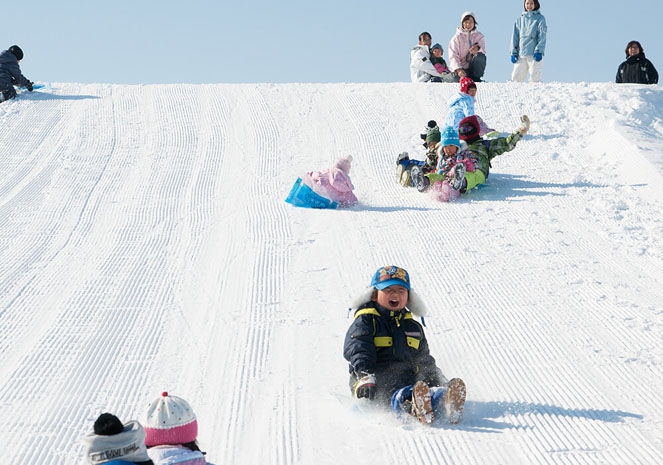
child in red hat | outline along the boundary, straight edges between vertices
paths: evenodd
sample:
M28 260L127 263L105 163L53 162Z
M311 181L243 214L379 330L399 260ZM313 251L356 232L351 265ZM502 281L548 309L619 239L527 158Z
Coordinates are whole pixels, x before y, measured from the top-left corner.
M444 122L444 126L450 126L457 130L460 121L464 118L470 116L475 115L475 103L477 92L477 84L469 77L460 78L460 91L449 98L448 103L449 110ZM494 131L494 129L489 128L483 120L477 116L480 124L480 132L482 136Z
M492 159L505 152L513 150L518 142L527 134L531 123L528 117L524 114L521 118L521 126L511 134L506 137L500 137L488 140L482 138L480 134L480 124L477 116L469 116L460 121L458 131L460 139L466 143L465 152L471 152L471 157L474 163L475 171L469 172L463 163L457 163L454 168L454 177L458 182L454 184L454 188L463 193L485 182L489 174Z

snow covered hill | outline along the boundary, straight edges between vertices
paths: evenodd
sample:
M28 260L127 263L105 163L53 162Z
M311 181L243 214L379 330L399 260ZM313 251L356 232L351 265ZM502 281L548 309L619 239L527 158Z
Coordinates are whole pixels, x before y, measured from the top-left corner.
M605 84L480 83L477 110L490 125L506 132L518 128L520 114L531 116L532 131L514 150L495 159L488 184L452 204L442 204L394 182L395 155L404 150L422 159L420 133L429 119L442 120L455 85L400 84L174 85L138 86L54 84L51 91L30 93L0 105L0 463L10 465L85 464L81 439L101 412L112 411L123 420L140 419L148 403L165 390L189 400L198 416L201 446L215 465L368 464L658 464L663 462L663 92L660 87ZM430 428L399 425L387 415L362 416L351 410L342 348L351 297L368 285L374 270L389 263L407 268L430 313L426 320L431 350L448 377L462 377L469 387L466 414L461 425ZM354 155L352 175L360 205L348 210L304 210L283 202L298 173L330 166L336 156Z

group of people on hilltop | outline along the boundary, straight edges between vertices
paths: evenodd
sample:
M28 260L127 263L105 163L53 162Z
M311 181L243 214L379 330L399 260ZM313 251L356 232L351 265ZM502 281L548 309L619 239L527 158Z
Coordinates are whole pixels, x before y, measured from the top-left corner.
M475 82L482 82L486 66L486 43L485 36L477 30L477 22L475 12L467 11L461 15L460 25L448 45L448 66L442 57L443 49L439 43L433 44L431 33L423 32L419 35L418 44L411 49L410 74L412 82L459 82L462 77L469 77ZM541 82L542 78L547 36L547 25L545 17L540 11L540 0L524 0L523 6L524 10L514 23L510 43L510 60L513 65L511 81L524 82L529 74L529 82ZM616 83L658 84L658 74L653 64L645 57L644 50L640 42L633 40L626 45L626 60L618 66Z
M94 422L93 431L84 436L86 460L90 465L170 465L174 464L185 465L206 465L205 452L201 451L197 443L198 427L196 416L188 402L182 398L163 392L158 398L148 404L142 423L136 420L123 423L115 414L103 413Z
M484 35L477 30L477 25L474 12L466 11L461 16L461 24L449 43L449 65L444 61L443 54L444 50L439 43L432 45L432 35L428 32L422 32L419 36L418 44L411 49L410 71L412 82L459 82L462 77L469 77L476 82L480 82L484 74L486 65L486 48Z
M419 35L419 42L411 49L410 72L412 82L458 82L465 77L469 77L475 82L481 82L484 75L487 61L485 36L477 28L476 13L466 10L461 16L460 23L448 45L449 57L449 64L447 68L442 57L442 48L439 43L433 45L430 33L424 32ZM547 28L545 17L541 14L539 0L524 0L524 11L515 22L511 39L511 61L514 65L512 76L513 81L524 82L529 72L531 82L541 81L546 42ZM443 67L435 65L442 60Z

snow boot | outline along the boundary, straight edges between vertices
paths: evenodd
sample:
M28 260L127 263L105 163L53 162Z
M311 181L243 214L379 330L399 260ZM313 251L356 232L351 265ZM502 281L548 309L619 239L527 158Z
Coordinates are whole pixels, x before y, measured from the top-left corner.
M397 165L401 165L406 166L410 160L408 152L403 152L399 154L397 158Z
M411 168L410 174L413 186L416 187L419 192L422 192L426 191L430 184L429 180L424 174L422 167L419 166L415 166Z
M452 188L458 191L462 191L465 183L465 179L466 169L464 162L457 162L454 167L454 173L453 178L450 183Z
M449 424L458 424L462 419L463 410L466 397L466 386L462 379L458 378L452 378L448 384L448 389L445 398L445 407L448 417Z
M410 174L410 171L406 169L403 164L398 164L396 170L397 181L404 187L411 187L412 185Z
M425 424L431 424L434 420L434 413L432 403L432 395L429 386L423 381L419 381L413 386L412 399L412 412L419 421Z

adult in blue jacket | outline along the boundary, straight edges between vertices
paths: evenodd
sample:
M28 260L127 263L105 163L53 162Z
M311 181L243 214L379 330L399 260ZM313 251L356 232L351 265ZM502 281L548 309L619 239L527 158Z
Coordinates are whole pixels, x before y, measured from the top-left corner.
M541 82L547 34L547 26L545 18L539 11L540 5L539 0L524 0L524 6L525 10L515 22L511 40L511 62L514 64L511 81L524 82L529 71L530 77L530 82Z
M17 45L13 45L6 50L0 52L0 102L11 99L16 97L16 92L13 86L26 87L29 91L33 91L33 83L23 76L20 69L19 63L23 58L23 51Z

